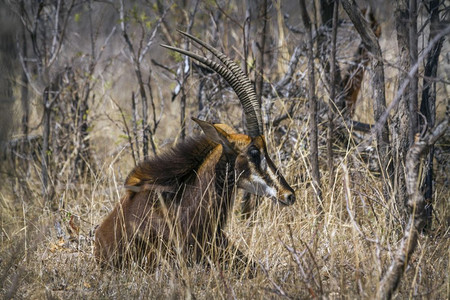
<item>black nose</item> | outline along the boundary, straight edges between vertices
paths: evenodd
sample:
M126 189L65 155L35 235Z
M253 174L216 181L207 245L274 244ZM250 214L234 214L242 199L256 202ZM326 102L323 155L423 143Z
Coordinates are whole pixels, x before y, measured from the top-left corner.
M288 194L284 196L285 200L285 203L288 205L290 205L294 203L296 199L295 196L295 194Z

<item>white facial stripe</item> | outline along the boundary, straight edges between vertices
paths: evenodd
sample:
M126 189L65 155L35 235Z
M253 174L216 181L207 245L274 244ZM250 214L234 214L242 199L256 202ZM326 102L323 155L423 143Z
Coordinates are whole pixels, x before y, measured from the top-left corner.
M266 195L268 195L272 197L277 198L277 196L278 196L275 188L271 187L267 187L265 190Z
M257 194L262 195L270 196L273 197L277 197L277 193L276 189L267 185L266 181L264 181L261 177L252 174L250 180L251 178L252 185L257 187L255 189Z
M273 183L279 187L279 179L277 175L276 174L276 170L271 169L273 168L268 168L267 173L270 178L271 179Z
M268 165L265 157L263 156L261 160L260 166L263 171L267 171L267 167Z
M262 150L261 157L259 166L254 164L254 162L249 162L248 166L250 170L248 178L242 178L238 179L238 186L243 189L250 193L258 195L263 196L269 197L273 199L278 199L280 195L279 192L283 194L282 197L286 195L285 189L280 181L280 177L277 175L277 171L273 164L269 164L268 161L270 158L266 157L266 154Z

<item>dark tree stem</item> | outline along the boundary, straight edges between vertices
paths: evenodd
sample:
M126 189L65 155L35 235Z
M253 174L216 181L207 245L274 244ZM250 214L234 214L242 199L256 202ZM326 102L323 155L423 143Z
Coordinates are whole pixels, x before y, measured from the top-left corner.
M354 0L342 0L342 4L344 9L354 25L360 36L365 47L372 55L372 68L374 73L373 78L374 102L374 115L375 123L379 121L386 109L385 87L384 68L382 52L376 36L367 23L357 6ZM389 137L389 129L387 123L383 123L381 130L376 132L377 146L378 154L380 159L382 175L384 179L383 188L383 192L385 199L390 199L390 180L392 180L392 165L390 164L391 160Z
M23 112L22 121L22 132L24 136L25 140L28 140L28 134L29 130L28 126L29 120L29 110L28 87L28 78L26 74L27 65L27 61L25 59L23 62L24 66L22 72L21 81L22 79L21 86L21 99ZM26 33L26 27L22 22L22 36L21 40L23 44L22 45L22 57L27 57L28 49ZM24 5L24 1L22 0L20 3L21 14L24 15L25 9Z
M444 40L444 36L442 36L433 47L428 54L424 71L422 97L420 112L426 119L426 125L424 121L420 122L422 129L426 127L430 128L434 127L436 116L436 82L430 79L437 77L437 72L440 54ZM433 203L432 204L433 186L433 168L434 146L431 146L428 153L426 161L426 166L425 181L422 188L427 205L425 207L427 220L423 231L429 231L432 225ZM432 0L429 2L430 18L430 27L429 44L435 37L439 29L440 18L439 17L439 0Z
M48 185L49 177L48 173L49 159L49 147L50 131L51 109L51 102L49 98L51 90L47 87L44 91L43 96L43 106L44 110L43 119L43 134L42 157L42 167L41 171L42 181L42 190L43 198L48 202Z
M258 20L256 24L256 28L255 33L258 34L254 37L257 42L253 50L256 51L255 56L256 56L255 75L255 90L259 104L262 105L262 94L264 78L264 57L266 40L267 22L267 9L268 1L264 0L257 8L257 14Z
M135 167L137 165L137 161L140 161L139 143L137 127L137 114L136 101L135 94L136 93L132 92L131 100L132 104L132 116L133 134L135 141L134 140L135 147L133 147L133 143L134 142L130 141L130 146L132 151L132 155Z
M322 193L320 181L320 174L318 160L318 128L317 124L318 120L317 111L317 99L315 93L314 57L313 52L313 44L311 22L307 12L305 2L304 0L300 0L300 9L304 25L306 29L308 50L307 49L308 61L308 81L309 85L308 87L309 109L310 118L309 123L309 158L311 167L313 186L318 204L319 211L322 211Z
M330 86L330 94L328 115L327 146L328 165L329 177L329 183L331 189L334 184L334 157L333 148L334 114L336 99L336 79L337 75L336 64L336 45L337 33L338 15L339 1L335 0L333 9L332 32L332 46L330 64L331 79Z
M401 96L398 107L394 115L392 137L393 135L393 143L395 154L393 157L394 170L395 174L394 177L397 178L395 189L396 193L395 198L395 203L399 209L405 223L407 219L407 212L406 207L407 199L405 179L405 171L404 164L407 152L410 146L409 132L411 124L410 119L409 104L411 83L405 87L405 91ZM411 69L410 48L410 38L408 22L409 18L408 4L407 0L398 0L396 3L395 15L399 61L400 67L398 74L399 90L401 85L408 77L407 71Z
M413 75L410 82L409 105L409 112L410 116L409 121L410 121L409 140L410 146L413 143L415 135L418 131L418 69ZM409 36L410 64L411 66L416 64L418 59L418 44L417 21L417 0L409 0Z

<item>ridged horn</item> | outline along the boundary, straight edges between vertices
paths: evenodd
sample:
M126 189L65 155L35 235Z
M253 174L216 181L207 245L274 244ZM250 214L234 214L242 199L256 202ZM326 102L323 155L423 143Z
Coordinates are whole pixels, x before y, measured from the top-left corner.
M225 79L230 85L236 93L241 103L245 114L248 134L254 137L263 134L263 127L261 111L257 100L255 92L248 77L243 72L236 63L219 51L195 37L185 32L179 31L180 33L193 40L208 50L222 62L225 66L219 64L207 58L198 55L192 52L166 45L160 45L166 48L188 56L199 61L212 69Z

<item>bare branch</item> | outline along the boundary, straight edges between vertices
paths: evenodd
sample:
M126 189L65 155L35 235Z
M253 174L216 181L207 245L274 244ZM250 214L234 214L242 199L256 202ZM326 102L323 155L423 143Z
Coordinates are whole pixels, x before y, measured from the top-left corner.
M301 50L302 46L298 44L295 48L288 65L288 68L286 73L275 85L275 89L278 91L283 88L290 83L292 79L298 63L300 55L302 52Z
M392 109L397 107L398 103L401 98L413 75L418 69L424 59L433 48L434 45L443 37L450 34L450 24L438 34L436 36L428 45L422 52L417 61L417 62L411 69L408 73L408 76L402 84L398 90L394 98L383 114L372 128L372 134L374 135L379 132L386 122ZM366 145L371 143L373 139L373 135L365 144Z
M123 123L125 128L125 132L127 135L128 141L130 145L131 149L131 151L135 167L137 165L137 161L135 156L134 145L130 131L128 125L126 121L125 115L120 105L112 98L111 99L111 100L116 106L118 108L122 118ZM133 95L133 103L134 101L134 93Z
M143 62L142 61L142 60L152 44L155 38L157 32L167 13L170 9L170 7L165 10L157 22L148 41L146 45L142 51L138 59L139 63Z
M71 3L69 8L65 16L63 27L62 26L61 33L58 38L59 42L58 41L56 49L54 52L50 52L52 55L46 67L50 67L56 60L61 50L62 46L64 40L67 27L71 12L75 6L75 0L73 0ZM57 34L56 32L55 35Z
M406 182L409 199L408 205L411 210L408 223L405 229L403 237L392 261L386 273L383 277L377 291L377 299L390 299L395 291L416 247L418 239L418 232L421 228L426 216L423 213L423 208L425 205L424 197L418 187L418 166L420 163L422 155L426 148L434 144L438 138L442 136L448 128L448 118L447 118L422 138L416 137L416 141L408 152L406 162Z

